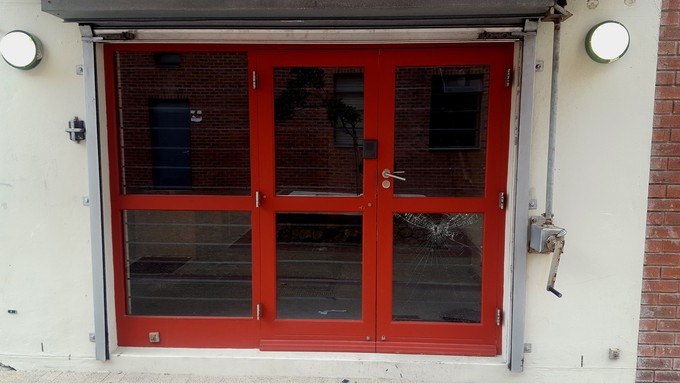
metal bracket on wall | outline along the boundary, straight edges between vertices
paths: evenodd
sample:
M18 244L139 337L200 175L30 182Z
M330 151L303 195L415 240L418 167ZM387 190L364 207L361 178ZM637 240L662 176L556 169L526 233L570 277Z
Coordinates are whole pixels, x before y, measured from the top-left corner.
M574 15L562 6L557 4L552 7L551 12L545 15L542 21L547 22L560 22L564 21Z
M69 135L69 139L77 143L85 139L85 122L77 117L73 117L75 118L69 122L69 127L65 130Z

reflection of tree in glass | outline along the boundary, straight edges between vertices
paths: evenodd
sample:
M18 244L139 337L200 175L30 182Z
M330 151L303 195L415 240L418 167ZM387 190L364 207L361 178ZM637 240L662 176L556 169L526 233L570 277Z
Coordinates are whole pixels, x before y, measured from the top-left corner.
M324 86L324 79L325 73L323 69L319 68L291 68L290 73L292 76L288 81L286 86L275 100L275 118L277 122L283 122L294 117L296 110L307 107L309 97L311 96L310 89L322 89Z
M320 68L309 68L295 67L290 69L291 78L287 82L286 86L275 100L275 122L284 122L293 118L298 110L317 105L314 101L318 102L325 107L327 117L332 129L339 127L352 138L354 152L355 172L355 191L357 195L362 194L359 189L361 169L361 157L358 133L357 130L362 118L358 110L354 107L345 103L342 98L338 97L333 93L327 91L325 87L325 71ZM317 90L313 94L311 90Z

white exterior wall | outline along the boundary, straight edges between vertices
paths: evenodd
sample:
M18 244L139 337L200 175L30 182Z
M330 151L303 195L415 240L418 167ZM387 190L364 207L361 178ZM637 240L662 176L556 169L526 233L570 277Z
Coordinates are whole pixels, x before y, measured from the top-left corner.
M81 201L88 192L86 146L69 141L64 130L74 116L84 117L83 77L75 74L76 65L83 63L78 27L41 12L39 0L0 0L0 36L14 29L26 29L43 41L46 56L36 69L22 72L0 62L0 271L0 362L21 369L61 368L66 369L144 371L239 375L317 376L349 378L399 378L422 381L461 382L479 381L554 382L634 382L644 242L660 0L605 0L595 9L587 9L585 1L570 1L568 9L575 14L562 25L562 39L554 211L556 224L569 230L556 287L565 295L560 300L544 290L551 258L546 255L528 254L526 342L532 344L532 352L525 355L525 371L517 374L508 372L505 355L492 358L319 353L267 353L249 350L113 349L111 362L94 361L94 347L87 335L94 330L88 208ZM552 24L541 23L538 37L537 58L545 61L545 70L536 74L534 132L532 140L531 197L540 201L536 216L544 210ZM606 19L621 21L630 30L632 42L628 53L618 62L606 66L589 60L582 45L588 28ZM608 360L609 347L621 348L621 360Z
M83 204L83 197L88 193L87 166L85 145L69 141L67 133L68 121L76 116L84 117L83 77L76 75L76 65L82 64L82 50L78 28L40 11L40 3L36 0L0 0L0 36L14 29L23 29L35 34L44 44L44 59L38 67L29 71L16 70L0 59L0 236L0 361L7 355L57 357L90 357L94 349L88 338L88 333L93 331L91 263L89 247L89 211ZM9 314L7 310L17 310L17 314Z
M661 1L639 1L628 7L623 0L604 1L594 10L587 9L585 1L570 1L568 7L575 15L562 24L562 28L554 209L556 225L567 228L565 252L560 265L556 288L565 295L560 300L544 291L551 260L549 256L530 254L528 260L526 342L532 344L532 353L525 355L526 370L564 369L564 373L584 370L625 369L626 381L633 382L637 353L639 307L646 222L647 195L658 32ZM545 106L549 98L550 68L546 64L546 71L537 74L536 93L537 103L532 152L532 197L539 200L539 212L543 212L545 197L545 161L549 108ZM584 49L584 38L590 27L607 19L621 21L630 31L631 45L626 55L619 61L608 65L598 64L589 59ZM538 58L550 62L552 27L543 23L539 38ZM621 348L621 360L608 360L609 347Z

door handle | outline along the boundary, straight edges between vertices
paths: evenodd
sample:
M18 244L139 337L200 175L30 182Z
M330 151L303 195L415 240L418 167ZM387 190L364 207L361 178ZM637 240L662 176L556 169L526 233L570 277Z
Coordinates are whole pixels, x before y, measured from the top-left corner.
M402 181L406 181L405 177L398 176L395 174L403 174L406 172L402 171L398 171L392 172L391 173L389 169L384 169L381 173L384 179L392 178L397 179Z

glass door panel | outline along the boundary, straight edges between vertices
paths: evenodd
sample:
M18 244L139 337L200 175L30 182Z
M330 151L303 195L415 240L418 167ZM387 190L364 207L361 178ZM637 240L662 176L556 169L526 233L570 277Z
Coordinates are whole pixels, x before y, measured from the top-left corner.
M181 316L210 316L249 317L252 312L252 266L251 221L249 212L197 211L173 211L127 210L124 214L126 253L128 315Z
M404 179L393 179L393 197L483 197L485 191L489 66L410 66L396 67L394 85L394 171ZM483 214L442 212L438 213L403 212L394 214L393 225L393 283L392 320L397 321L459 322L480 323L482 277L482 250Z
M468 67L450 66L398 67L395 72L394 151L394 170L407 174L406 180L394 183L394 196L425 197L478 197L484 195L485 181L489 67L485 66Z
M276 194L294 196L357 196L363 193L363 171L362 154L364 109L363 68L341 67L276 67L274 71L274 103L276 159Z
M258 215L251 192L257 185L251 129L253 105L250 92L250 53L241 47L234 49L216 46L158 45L108 45L104 48L106 61L112 223L114 242L118 344L122 346L150 346L149 332L160 332L161 346L255 347L260 325L255 318L255 297L259 297Z
M116 87L118 102L118 127L120 160L119 169L121 190L123 194L250 195L251 186L250 141L250 118L248 56L247 52L185 52L122 51L113 53L116 64Z
M479 214L443 214L400 213L393 216L393 276L392 321L414 321L480 323L482 279L482 238L483 216Z
M500 326L496 324L496 309L501 307L504 213L498 204L499 193L506 192L510 89L504 86L504 74L512 65L512 50L508 45L496 47L404 50L385 51L381 57L381 91L379 140L381 144L378 162L378 224L377 325L377 351L485 355L494 355L500 352Z
M277 319L348 319L361 320L362 311L362 214L283 213L278 213L277 218L277 252Z
M260 348L275 350L318 350L373 351L375 335L375 157L365 158L364 143L367 137L375 139L376 93L376 51L301 50L261 52L258 62L261 87L257 90L263 129L260 133L263 171L263 200L261 208L263 223L263 338Z

